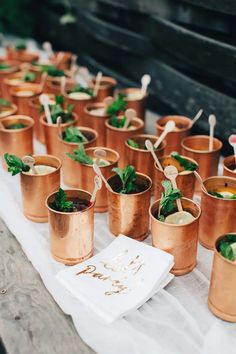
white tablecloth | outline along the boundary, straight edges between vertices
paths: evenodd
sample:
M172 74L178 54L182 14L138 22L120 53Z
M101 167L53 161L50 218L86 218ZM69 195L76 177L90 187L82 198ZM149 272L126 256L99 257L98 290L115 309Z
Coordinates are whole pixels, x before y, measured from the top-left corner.
M207 299L212 258L212 252L203 248L199 245L197 266L190 274L175 278L166 288L162 290L138 310L110 325L105 325L85 307L80 304L72 295L63 288L55 277L56 273L65 266L53 260L50 254L48 224L39 224L31 222L24 217L22 213L21 198L19 184L19 176L12 177L0 167L0 217L4 220L8 227L18 240L27 256L39 273L45 285L64 312L71 315L77 330L85 342L97 352L103 354L225 354L236 354L236 324L227 323L218 319L212 315L207 306ZM107 214L95 214L95 253L103 249L114 239L107 229ZM37 153L43 152L44 148L37 143L35 149ZM150 235L145 242L150 243Z

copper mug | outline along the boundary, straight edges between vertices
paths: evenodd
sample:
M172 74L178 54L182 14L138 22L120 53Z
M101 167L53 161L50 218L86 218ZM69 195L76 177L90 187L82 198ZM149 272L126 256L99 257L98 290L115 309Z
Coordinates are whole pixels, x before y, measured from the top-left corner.
M236 262L231 261L222 256L219 251L219 245L220 241L225 237L223 236L216 239L214 247L214 255L213 262L210 285L208 299L208 305L209 309L213 312L213 314L222 319L229 322L236 322L236 303L235 299L236 289Z
M130 94L134 95L136 94L140 96L141 97L133 98L124 97L124 101L128 104L127 105L126 109L131 108L135 110L137 114L137 117L142 118L140 119L145 120L145 116L147 103L148 93L147 93L144 95L141 94L141 89L139 88L127 88L123 89L117 90L116 94L123 94L127 96Z
M128 161L128 158L126 152L126 148L125 143L129 137L130 138L132 139L132 137L143 132L144 126L144 122L139 118L134 118L131 120L131 124L133 127L133 129L131 129L118 128L111 126L108 118L105 123L106 125L106 141L107 147L117 151L119 153L120 157L119 163L119 167L123 168L127 165ZM122 115L118 117L121 119Z
M106 127L105 123L109 116L106 112L106 106L104 103L100 102L101 103L91 103L86 105L84 109L84 114L83 119L85 126L86 126L93 129L97 131L98 135L97 144L99 146L106 146ZM91 111L96 110L98 110L96 109L104 109L104 114L102 115L97 115Z
M29 101L31 98L39 96L41 93L41 85L36 83L32 84L25 83L20 86L12 87L9 91L9 93L11 97L12 102L17 105L18 109L18 114L30 115ZM22 93L29 91L31 94L24 95L24 93L22 96Z
M223 161L223 174L224 176L228 176L234 178L236 178L236 164L235 157L234 155L230 155L232 156L225 157Z
M25 81L24 80L24 73L25 72L21 71L12 74L5 78L4 79L2 83L3 90L4 94L4 96L7 100L11 100L10 89L13 87L17 87L28 83Z
M7 97L5 93L3 82L3 80L13 73L17 72L18 71L20 66L20 62L19 61L7 60L0 59L0 63L3 64L3 63L8 65L11 67L1 70L0 71L0 94L3 98L7 99Z
M83 164L76 162L76 166L73 170L77 178L75 187L81 188L86 190L92 193L94 188L94 180L95 174L93 170L93 165ZM113 174L112 169L117 166L119 158L119 154L115 151L111 149L104 147L99 147L99 149L106 151L106 155L105 159L111 163L106 166L100 166L103 176L107 179ZM98 191L96 197L95 212L106 212L108 208L107 191L106 187L103 183L101 190ZM97 148L95 147L85 148L85 153L92 158L94 158L94 152ZM76 168L76 173L75 171Z
M154 216L158 215L160 200L155 201L151 206L149 210L151 221L151 225L152 245L169 253L174 256L174 266L170 272L176 275L183 275L191 272L196 265L197 261L197 253L198 231L199 219L201 214L201 210L199 205L191 200L186 198L181 198L181 202L184 210L190 212L195 218L194 220L186 224L171 224L160 221Z
M89 98L77 99L69 97L69 93L68 92L63 95L67 103L72 104L74 108L74 112L78 115L79 121L79 125L86 126L86 118L85 109L86 105L90 104L94 102L95 102L95 98L91 96Z
M77 162L70 158L67 154L73 154L74 150L78 148L78 143L67 142L60 137L59 136L60 150L62 155L62 159L63 165L62 164L63 177L63 181L67 186L74 187L78 187L78 182L81 178L80 174L80 170L78 168L78 162ZM88 141L84 143L83 142L84 148L93 147L97 145L96 143L98 135L96 131L90 128L84 127L78 127L78 128L87 139Z
M29 99L30 115L34 120L35 124L34 128L34 132L35 138L41 142L42 144L46 144L45 143L44 129L43 124L40 123L40 118L42 114L41 109L41 104L39 100L39 96ZM55 95L47 95L49 96L49 100L55 101Z
M145 149L145 142L147 139L151 141L153 145L157 141L158 137L153 135L143 134L132 136L132 140L139 144L139 148L132 147L128 142L129 138L125 142L127 160L127 164L134 166L136 171L148 175L153 181L154 175L154 167L153 169L154 162L153 158L149 150ZM164 150L166 146L165 139L161 144L155 151L156 156L159 158L164 155Z
M93 255L94 227L94 202L84 210L75 212L59 212L51 208L50 204L54 201L56 192L52 194L49 195L46 201L46 205L48 210L50 241L51 252L54 259L66 265L73 265L81 262L89 258ZM84 190L78 189L73 190L65 190L66 195L68 200L78 198L90 201L91 194Z
M168 122L173 120L174 121L176 125L175 130L167 134L165 138L167 145L165 150L165 154L168 155L172 153L170 152L177 151L175 152L181 153L181 141L186 137L190 135L191 128L192 126L192 120L184 116L176 115L169 115L171 116L166 116L158 119L156 123L157 135L161 135L163 133L165 126Z
M47 209L45 205L45 201L48 196L49 195L59 189L60 185L60 177L61 161L57 158L53 156L49 155L34 155L35 165L45 165L50 166L55 168L55 171L42 175L31 175L24 172L21 173L21 188L23 205L24 215L29 219L36 222L47 222L48 218Z
M219 161L220 155L220 151L222 147L222 142L216 138L214 138L213 143L213 150L209 152L209 136L205 135L197 135L193 136L190 136L182 140L182 153L183 155L193 159L198 163L199 167L199 171L198 171L201 176L203 180L211 176L217 175ZM201 190L201 186L197 180L195 188L195 191L200 192Z
M61 91L61 77L48 77L46 83L44 90L44 93L49 94L59 95L63 95L63 93ZM65 90L68 90L74 87L75 83L74 79L67 77L66 76L65 83Z
M1 122L5 129L0 129L0 149L2 160L3 166L6 170L7 168L5 161L3 157L5 153L7 153L19 156L21 158L26 155L33 154L33 129L34 123L33 119L27 116L19 115L13 115L8 117L1 119ZM7 127L13 124L18 124L21 123L25 125L25 127L20 129L7 129Z
M30 52L29 50L25 49L17 49L13 47L7 47L6 50L6 55L9 60L16 60L22 62L31 63L36 61L39 59L39 55L35 52Z
M142 241L148 236L149 230L149 218L148 211L150 204L152 182L149 176L137 172L137 184L144 186L145 190L141 192L132 194L122 194L115 191L121 186L121 182L119 176L115 175L109 178L108 182L113 191L108 190L108 218L109 230L113 235L117 236L121 233L136 240Z
M117 80L114 79L114 78L107 76L102 76L100 83L99 89L96 98L96 102L102 102L105 98L109 96L113 96L114 94L115 87L117 86ZM91 84L91 86L94 90L96 78L93 78Z
M181 190L183 197L191 199L193 198L196 180L196 178L193 171L185 171L185 173L183 168L178 161L169 155L158 158L164 170L166 166L175 166L179 173L176 180L178 188ZM154 196L156 200L161 198L161 195L164 189L161 183L165 178L164 172L159 169L155 162L154 167L154 176L153 180L154 188ZM197 162L192 159L188 158L184 156L180 156L190 162L194 163L198 166Z
M62 156L61 145L58 139L58 137L60 133L58 129L59 129L57 124L52 124L47 122L45 114L43 114L40 118L40 123L43 127L46 149L47 153L55 156L59 158L60 159L62 159ZM76 125L78 118L76 114L72 113L73 120L67 122L60 125L62 131L71 126L72 126Z
M14 104L9 105L11 106L1 105L0 106L0 122L2 118L5 118L16 114L17 112L17 106Z
M201 244L206 248L213 249L215 241L219 234L224 234L236 230L236 199L232 199L218 198L207 193L202 189L201 200L201 204L202 214L199 226L199 239ZM219 176L211 177L204 180L204 185L207 191L217 190L217 188L221 188L227 186L236 189L236 179L229 177Z

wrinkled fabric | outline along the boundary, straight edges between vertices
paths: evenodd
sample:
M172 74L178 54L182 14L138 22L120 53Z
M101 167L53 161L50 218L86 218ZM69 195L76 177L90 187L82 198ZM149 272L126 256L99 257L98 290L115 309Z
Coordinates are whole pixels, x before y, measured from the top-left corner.
M76 328L83 340L99 354L141 354L145 353L152 354L236 354L236 324L227 323L217 318L208 310L207 299L213 252L206 249L199 245L198 252L198 263L195 269L188 275L177 277L163 290L159 292L140 308L127 316L109 325L104 324L100 319L71 295L58 281L55 276L65 266L52 259L49 248L49 235L47 223L39 224L29 221L23 216L19 183L19 176L12 177L0 167L0 193L2 202L0 204L0 216L21 245L23 250L34 267L39 273L45 285L48 290L65 313L71 315ZM108 230L107 223L107 213L95 214L95 254L107 246L114 238ZM37 154L45 152L43 147L37 142L36 147ZM150 235L146 241L149 245L151 241Z

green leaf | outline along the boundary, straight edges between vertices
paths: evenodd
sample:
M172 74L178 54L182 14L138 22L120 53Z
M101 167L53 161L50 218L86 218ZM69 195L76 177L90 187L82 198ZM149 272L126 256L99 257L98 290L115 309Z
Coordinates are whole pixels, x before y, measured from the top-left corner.
M25 74L24 79L25 82L34 82L36 78L36 77L35 73L31 72L29 72Z
M62 212L73 212L74 208L73 202L71 201L67 201L67 199L65 191L64 191L61 187L57 193L56 193L54 202L51 203L50 206L53 209Z
M119 168L113 168L112 171L116 173L119 177L120 178L122 183L122 187L120 191L120 193L125 194L132 193L137 191L136 180L137 177L134 166L127 165L123 170Z
M216 197L220 198L224 198L225 197L221 194L217 192L212 191L208 191L208 195L209 194Z
M178 161L181 166L184 167L185 170L194 171L196 170L198 166L194 163L182 157L176 152L172 152L171 155L174 159Z
M73 104L72 107L68 104L67 109L69 105L69 109L70 110L65 111L62 105L64 102L64 97L60 95L57 95L55 98L55 104L49 106L51 114L53 124L57 124L57 118L60 116L62 120L62 123L65 123L73 120L72 112L73 110Z
M7 106L7 107L11 107L11 102L9 102L9 101L2 98L0 98L0 105Z
M74 150L74 154L66 153L66 155L75 161L85 164L92 165L94 161L93 160L90 156L86 155L85 151L84 146L83 144L79 144L77 149Z
M47 67L49 68L42 70L47 72L49 76L54 77L60 77L65 76L65 74L63 70L61 70L55 69L51 67Z
M234 261L234 256L232 248L228 242L223 240L222 240L219 247L220 247L220 252L222 255L222 256L231 261Z
M126 120L126 117L125 116L121 118L118 119L118 117L114 115L112 115L109 121L109 124L114 127L119 128L123 128L125 124Z
M0 70L4 70L12 68L10 67L12 66L8 64L0 63Z
M73 87L70 91L70 93L77 92L82 92L87 94L91 96L93 96L93 89L92 89L88 87L84 87L79 84L77 84L77 85Z
M7 127L7 129L21 129L27 127L22 123L15 123L17 124L12 124Z
M229 241L231 243L232 243L236 242L236 234L226 234L225 236L228 242Z
M175 208L176 208L175 203L176 200L181 198L181 191L178 189L173 189L170 181L169 180L165 180L161 182L164 189L164 191L162 194L160 204L160 209L162 217L165 217L173 212L174 212Z
M8 172L12 173L12 176L22 172L27 172L31 169L30 168L28 165L24 164L22 160L18 157L15 155L11 155L7 153L5 153L4 156L4 158L8 167Z
M124 101L125 94L119 94L116 100L113 101L111 105L108 106L107 110L107 114L112 115L116 115L120 113L118 112L125 111L126 108L128 103Z
M139 144L134 141L135 140L130 139L129 138L127 142L129 143L127 144L134 148L138 148L137 149L139 148Z
M55 103L59 105L63 104L64 102L64 97L61 95L56 95L55 98Z
M83 143L88 142L88 140L84 135L77 127L72 126L67 128L66 128L63 134L63 140L68 142Z
M18 50L26 50L27 48L26 44L24 43L26 42L18 42L17 44L16 42L15 49Z

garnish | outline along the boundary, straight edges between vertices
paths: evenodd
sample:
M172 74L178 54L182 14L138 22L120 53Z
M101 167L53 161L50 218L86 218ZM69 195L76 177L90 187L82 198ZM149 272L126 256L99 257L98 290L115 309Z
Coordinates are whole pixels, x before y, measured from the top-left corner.
M59 115L62 119L62 123L65 123L73 120L72 111L73 113L73 107L75 107L71 104L68 104L67 107L66 112L64 109L62 105L64 102L64 97L61 95L57 95L55 98L55 104L49 106L51 114L51 116L53 124L57 124L57 117L59 117ZM44 109L42 105L40 108L40 112L44 112Z
M4 156L4 158L8 167L8 172L12 173L12 176L22 172L27 172L30 170L30 166L27 165L23 163L23 161L18 157L14 155L11 155L7 153L5 153Z
M236 259L236 234L226 234L224 239L221 240L219 244L219 250L222 256L231 261L235 261Z
M10 68L12 67L8 64L0 63L0 70L5 70Z
M85 151L84 146L83 144L79 144L77 149L75 149L73 154L67 153L65 154L69 157L75 161L85 164L92 165L94 161L93 160L90 156L86 155Z
M9 107L11 106L11 102L9 102L9 101L2 98L0 98L0 105L1 105Z
M137 185L135 184L137 176L135 170L134 166L128 165L123 170L119 168L113 168L112 171L116 173L119 176L122 183L122 186L119 192L119 193L126 194L127 194L138 191L137 190Z
M54 202L51 203L50 206L53 209L57 211L64 212L73 212L75 208L73 204L73 201L68 201L65 192L61 187L57 193L56 193Z
M164 189L164 191L162 194L160 202L160 215L158 216L158 220L163 221L165 220L165 217L175 211L176 207L174 201L182 197L181 192L179 189L173 189L172 186L171 182L167 180L165 180L161 182Z
M171 155L174 159L178 161L181 166L184 167L185 170L191 171L195 171L197 168L197 164L194 163L182 157L176 152L172 152Z
M119 113L121 111L125 111L126 108L128 103L124 101L125 94L118 94L118 98L112 102L112 104L108 106L107 110L107 114L111 115L115 115Z
M82 86L79 84L77 84L77 85L73 87L70 91L70 93L79 92L85 93L91 96L93 96L93 90L91 88L87 87L87 88Z
M27 72L24 77L23 80L26 82L31 82L35 81L36 77L36 75L32 72Z
M27 48L25 43L21 42L20 42L16 44L15 47L16 50L26 50L26 48Z
M47 72L51 70L54 71L52 70L56 70L56 67L54 65L48 64L42 64L35 62L33 62L32 65L35 66L39 67L42 71L43 72Z
M225 199L236 199L236 194L229 195L225 196L222 194L218 192L212 191L208 191L208 195L209 194L215 197Z
M55 68L52 68L50 65L46 70L44 67L43 71L48 73L48 76L55 77L60 77L65 76L65 74L63 70L59 70Z
M123 128L125 124L126 120L126 118L124 115L122 118L118 119L117 116L113 115L113 117L112 115L109 121L109 124L114 127L119 128Z
M14 123L16 124L12 124L6 127L8 129L21 129L27 127L22 123Z
M64 132L63 133L63 140L68 142L81 143L88 142L88 140L84 135L78 128L72 126L67 128L66 128Z
M134 141L135 140L129 139L127 141L129 146L134 147L132 148L137 148L138 149L139 148L139 144Z

